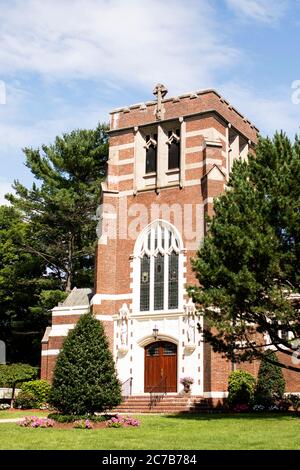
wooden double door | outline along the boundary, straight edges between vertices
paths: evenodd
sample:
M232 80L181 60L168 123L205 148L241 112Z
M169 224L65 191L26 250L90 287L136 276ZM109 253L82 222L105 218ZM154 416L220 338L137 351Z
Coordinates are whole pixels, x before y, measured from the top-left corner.
M177 392L177 345L173 343L165 341L157 341L150 344L145 347L145 359L144 382L144 391L147 392L153 391L158 392Z

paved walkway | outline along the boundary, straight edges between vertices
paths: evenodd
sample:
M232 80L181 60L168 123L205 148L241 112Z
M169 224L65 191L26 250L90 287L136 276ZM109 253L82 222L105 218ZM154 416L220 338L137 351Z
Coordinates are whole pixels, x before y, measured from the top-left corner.
M24 417L20 417L18 418L14 418L0 419L0 424L3 423L13 423L18 422L22 419L24 419Z

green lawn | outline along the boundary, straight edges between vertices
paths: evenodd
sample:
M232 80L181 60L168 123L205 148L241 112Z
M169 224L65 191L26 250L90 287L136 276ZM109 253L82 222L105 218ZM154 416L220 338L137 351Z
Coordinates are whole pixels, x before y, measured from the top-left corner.
M141 417L142 424L140 428L84 430L75 429L61 430L47 429L30 429L22 428L14 424L0 424L0 449L104 449L108 450L121 449L262 449L300 449L300 418L296 416L268 414L260 415L218 415L180 416L145 416Z
M16 410L12 411L6 410L1 410L0 413L0 419L17 418L21 418L21 417L29 415L29 416L33 415L42 416L46 416L50 413L47 411L39 411L35 412L29 411Z

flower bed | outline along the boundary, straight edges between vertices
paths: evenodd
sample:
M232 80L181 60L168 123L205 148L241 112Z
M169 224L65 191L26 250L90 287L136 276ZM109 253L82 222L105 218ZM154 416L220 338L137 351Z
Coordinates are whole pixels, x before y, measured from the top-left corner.
M53 420L46 418L42 418L35 416L28 416L30 417L26 417L20 421L19 422L18 424L23 427L36 428L48 428L53 427L55 423Z
M132 417L124 417L117 415L108 420L97 421L93 421L90 419L79 419L67 422L62 422L47 418L43 418L36 416L28 416L18 422L18 426L29 428L44 428L67 429L90 429L111 428L136 427L140 426L140 421Z
M93 429L94 425L90 420L86 419L87 420L78 420L73 423L73 427L77 429Z
M136 427L140 426L140 421L134 418L130 417L124 417L117 415L118 416L111 418L108 422L107 420L106 426L110 428L118 428L131 426Z

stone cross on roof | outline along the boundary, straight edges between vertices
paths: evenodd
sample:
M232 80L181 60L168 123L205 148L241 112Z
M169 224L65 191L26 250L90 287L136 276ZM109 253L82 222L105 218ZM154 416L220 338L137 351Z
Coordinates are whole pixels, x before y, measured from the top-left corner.
M157 95L157 105L156 116L157 120L161 120L162 118L162 100L167 93L168 91L166 87L162 84L160 84L160 83L156 85L153 91L153 93L156 97Z

